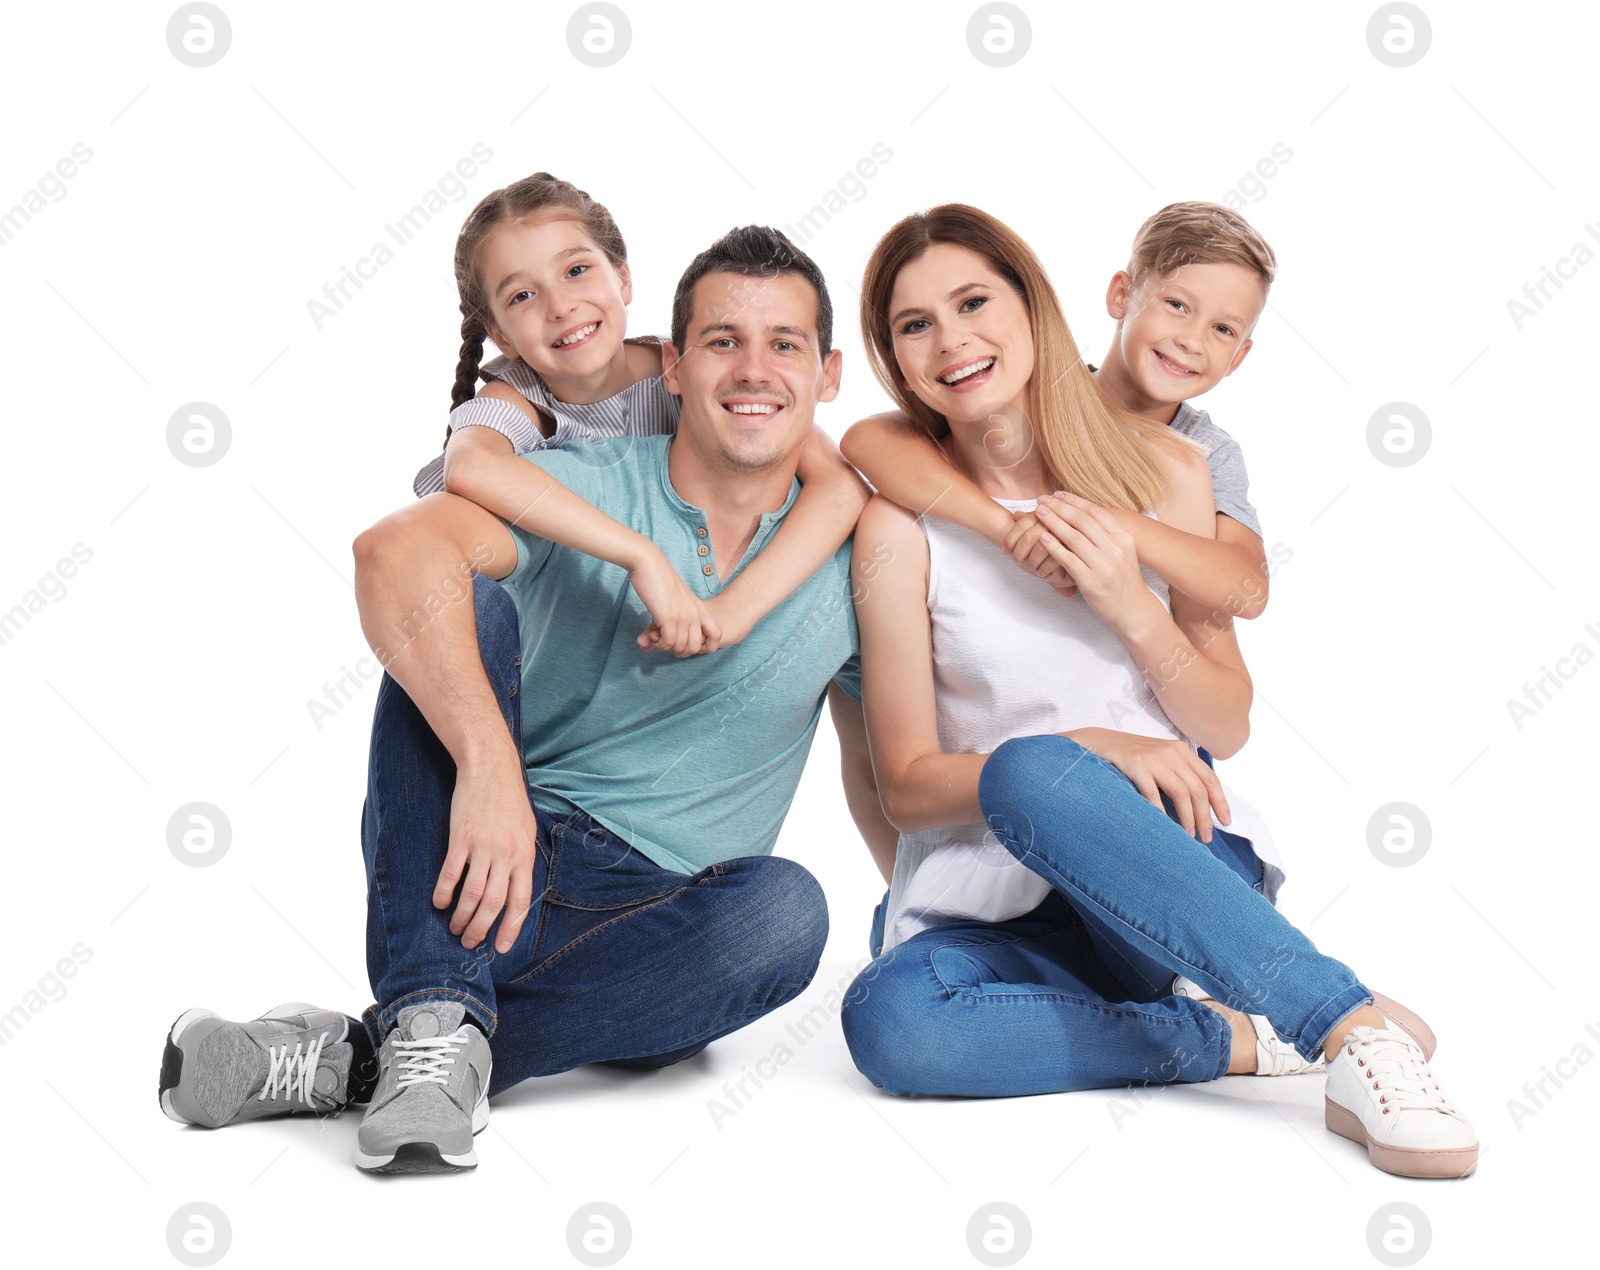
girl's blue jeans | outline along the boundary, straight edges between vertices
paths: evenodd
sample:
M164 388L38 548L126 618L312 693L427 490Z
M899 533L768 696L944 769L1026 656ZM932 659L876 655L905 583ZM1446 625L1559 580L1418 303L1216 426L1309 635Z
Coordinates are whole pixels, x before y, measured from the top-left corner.
M829 919L821 887L803 867L785 858L763 855L727 859L691 876L660 867L583 812L555 813L538 806L538 789L529 790L538 825L532 908L515 944L504 955L493 951L500 923L470 952L448 928L455 905L436 910L431 898L447 852L456 769L453 758L400 685L385 673L375 709L362 833L368 888L367 961L375 1002L363 1015L372 1043L379 1046L403 1007L429 1000L459 1002L491 1041L491 1096L525 1079L595 1062L649 1069L680 1061L798 995L814 976L826 939ZM509 731L521 743L521 648L515 604L498 582L476 575L473 593L480 655Z
M1011 853L1051 883L1054 892L1029 915L1001 923L966 921L934 927L882 953L882 904L873 924L872 961L852 984L840 1016L855 1065L876 1085L891 1093L1005 1096L1152 1083L1209 1081L1227 1073L1232 1029L1212 1007L1171 993L1173 975L1182 973L1227 1007L1262 1016L1306 1059L1314 1059L1334 1024L1373 997L1347 966L1321 953L1258 890L1260 872L1243 840L1215 829L1209 846L1186 833L1172 816L1152 806L1117 768L1066 737L1047 735L1008 740L990 755L980 775L979 802L988 826Z

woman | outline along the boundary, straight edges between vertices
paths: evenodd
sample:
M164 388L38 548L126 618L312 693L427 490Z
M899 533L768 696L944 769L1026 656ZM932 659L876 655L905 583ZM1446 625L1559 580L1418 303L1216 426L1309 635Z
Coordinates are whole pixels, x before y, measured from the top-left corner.
M854 984L841 1017L853 1059L875 1085L902 1094L1016 1095L1161 1081L1198 1081L1260 1069L1246 1012L1265 1016L1309 1068L1327 1059L1327 1126L1365 1145L1376 1166L1406 1176L1463 1176L1476 1166L1477 1136L1432 1077L1420 1021L1374 995L1281 916L1260 890L1261 867L1247 841L1218 827L1230 819L1222 788L1195 746L1226 758L1247 736L1251 686L1230 627L1202 626L1212 617L1137 564L1131 538L1109 518L1049 495L1063 487L1101 506L1129 507L1205 537L1215 533L1209 471L1201 453L1161 426L1114 411L1094 388L1037 257L1010 229L972 207L950 204L900 221L873 251L862 289L863 333L880 383L982 490L1015 512L1037 509L1051 554L1078 586L1072 597L1021 571L974 533L874 498L857 526L854 546L867 727L882 806L901 834L890 892L875 917L873 961Z

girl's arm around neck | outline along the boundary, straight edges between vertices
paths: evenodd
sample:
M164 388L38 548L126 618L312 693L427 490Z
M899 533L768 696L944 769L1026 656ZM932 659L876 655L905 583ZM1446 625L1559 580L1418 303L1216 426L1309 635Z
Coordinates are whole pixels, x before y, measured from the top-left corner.
M649 539L626 527L576 495L535 464L514 453L510 439L491 427L471 426L456 429L447 446L444 476L446 492L458 495L543 538L632 570L657 549Z
M451 437L446 453L445 478L446 489L545 539L624 568L654 623L637 637L642 650L658 649L682 656L701 652L706 646L715 647L719 632L704 603L690 590L657 545L647 537L613 519L564 486L541 467L516 454L506 436L483 425L459 428Z
M720 626L722 648L740 641L754 625L814 574L848 540L871 493L824 429L814 424L800 452L797 474L803 489L771 541L721 593L707 604Z

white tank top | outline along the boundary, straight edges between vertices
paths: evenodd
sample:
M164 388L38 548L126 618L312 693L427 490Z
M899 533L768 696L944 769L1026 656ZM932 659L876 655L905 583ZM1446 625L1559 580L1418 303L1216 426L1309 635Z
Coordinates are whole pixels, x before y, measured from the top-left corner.
M928 594L937 723L942 752L987 754L1009 739L1094 726L1194 744L1173 727L1121 640L1080 595L1068 597L1010 563L996 546L969 529L924 516L920 521L929 546ZM927 928L957 920L1003 921L1029 913L1050 893L1049 883L1015 859L984 824L932 828L900 836L884 922L882 952ZM1140 565L1145 583L1170 612L1167 583L1157 573ZM1230 791L1233 831L1253 838ZM995 500L1010 511L1034 510L1037 500ZM1272 893L1283 874L1268 864L1267 874Z

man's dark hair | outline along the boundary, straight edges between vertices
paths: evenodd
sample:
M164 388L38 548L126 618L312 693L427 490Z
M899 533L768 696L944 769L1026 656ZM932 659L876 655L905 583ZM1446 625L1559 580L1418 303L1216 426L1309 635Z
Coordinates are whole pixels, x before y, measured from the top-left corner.
M822 359L831 352L832 306L823 276L818 266L783 233L770 227L750 225L731 230L696 257L679 280L673 302L671 340L681 356L687 340L694 289L699 280L708 273L725 272L766 278L788 273L798 274L811 284L817 295L817 333Z

